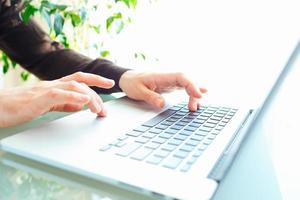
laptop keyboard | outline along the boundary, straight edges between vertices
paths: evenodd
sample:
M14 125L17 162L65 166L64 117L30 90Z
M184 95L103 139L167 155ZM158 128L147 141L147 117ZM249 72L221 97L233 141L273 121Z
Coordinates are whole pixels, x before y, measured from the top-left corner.
M238 110L236 109L226 107L206 106L202 106L195 112L190 112L187 107L187 103L180 103L163 112L146 122L135 128L131 131L109 144L100 148L100 151L112 151L118 156L124 157L171 169L178 169L182 172L187 172L214 140L228 123Z

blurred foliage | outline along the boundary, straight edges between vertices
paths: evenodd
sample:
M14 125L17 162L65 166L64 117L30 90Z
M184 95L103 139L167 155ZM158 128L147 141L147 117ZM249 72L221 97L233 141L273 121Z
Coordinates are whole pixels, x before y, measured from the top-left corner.
M26 24L34 16L37 20L41 20L47 27L51 38L63 44L67 48L71 48L79 51L82 53L96 57L106 57L111 55L111 51L105 45L106 38L118 35L131 21L131 16L137 5L137 0L67 0L25 0L21 14L21 18ZM8 72L10 68L14 68L18 65L9 59L9 58L4 52L0 52L0 61L3 65L3 72L4 74ZM23 71L21 75L22 80L27 80L29 76L29 72Z

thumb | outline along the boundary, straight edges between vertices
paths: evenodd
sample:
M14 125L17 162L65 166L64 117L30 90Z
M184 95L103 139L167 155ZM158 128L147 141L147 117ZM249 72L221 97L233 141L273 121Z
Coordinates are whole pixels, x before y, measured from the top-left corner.
M163 97L159 94L151 90L146 87L145 87L143 88L142 89L142 99L149 104L155 107L159 108L163 108L165 104L165 101Z

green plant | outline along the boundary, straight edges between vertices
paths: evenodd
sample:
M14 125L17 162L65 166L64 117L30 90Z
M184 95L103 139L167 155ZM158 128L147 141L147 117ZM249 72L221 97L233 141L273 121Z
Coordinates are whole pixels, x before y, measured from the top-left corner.
M33 16L39 20L44 24L51 38L60 42L67 48L71 48L79 51L82 53L95 57L106 57L111 56L111 52L107 46L106 48L106 38L118 35L131 21L131 16L137 5L137 0L87 0L25 0L23 6L21 17L24 23L28 23L29 19ZM18 65L9 59L7 55L3 52L0 52L0 64L2 60L3 68L3 74L7 73L10 68L14 68ZM21 77L24 81L28 79L29 73L23 70Z

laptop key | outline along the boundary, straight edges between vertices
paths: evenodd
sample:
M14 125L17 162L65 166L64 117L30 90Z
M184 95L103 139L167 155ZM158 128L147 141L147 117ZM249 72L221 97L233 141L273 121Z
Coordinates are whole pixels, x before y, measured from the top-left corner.
M151 133L153 133L158 134L162 132L164 130L153 128L148 131Z
M157 151L153 154L156 156L164 158L168 156L170 153L170 151L168 151L160 149L160 150Z
M135 131L141 132L145 132L150 129L149 127L141 125L142 126L139 126L133 129Z
M168 141L169 144L178 146L179 145L183 142L182 140L172 139Z
M118 140L123 141L127 139L129 137L125 135L124 135L120 137L119 136Z
M140 137L136 139L135 142L143 144L147 143L149 140L149 138L144 137Z
M182 159L178 157L170 156L172 157L168 157L165 161L163 165L164 167L172 169L176 169L182 161L184 159Z
M126 134L128 136L137 137L141 135L143 133L141 132L136 131L132 131Z
M163 159L162 157L159 157L152 155L151 156L147 158L146 162L152 164L156 165L160 163Z
M159 137L157 137L155 138L151 141L157 143L161 144L165 143L167 140L167 139Z
M158 135L153 133L147 132L143 134L143 137L151 139L157 136Z
M180 170L182 172L188 172L192 165L187 163L185 164L184 165Z
M188 126L183 130L185 130L193 132L197 130L197 127L189 126Z
M201 125L201 123L197 123L193 121L189 126L192 127L199 128Z
M213 129L208 127L203 127L203 126L199 128L200 131L204 131L209 132Z
M140 148L134 152L131 156L131 158L137 160L141 161L145 159L147 156L151 154L153 150L148 148Z
M185 126L174 125L170 127L171 129L180 130Z
M211 134L207 136L207 139L211 140L215 139L216 135L212 134Z
M156 129L159 129L164 130L168 128L170 126L159 124L160 125L156 126Z
M221 126L217 126L215 129L215 130L220 131L225 127Z
M192 146L197 146L200 142L200 140L195 140L191 139L189 140L184 144Z
M121 141L114 146L118 147L122 147L126 145L127 143L125 141Z
M222 121L217 125L222 126L226 126L227 124L227 122Z
M215 130L214 129L211 133L211 134L218 135L220 132L221 131Z
M198 149L198 150L205 151L203 150L207 149L208 145L203 143L203 144L200 145Z
M167 139L171 138L173 135L171 134L165 133L161 133L163 134L159 134L159 137Z
M170 108L169 109L169 110L176 111L180 110L181 108L182 107L175 105L177 106L174 106Z
M109 150L112 146L110 145L104 145L104 146L99 149L99 150L104 152L105 151Z
M202 126L209 128L213 128L217 125L215 124L213 124L207 123Z
M182 135L189 136L193 134L193 132L185 130L182 131L178 134Z
M134 143L129 144L122 147L116 154L117 155L121 156L126 157L136 150L142 146L141 144L137 143L134 142Z
M174 139L181 140L183 141L187 139L188 136L184 135L177 134L174 138Z
M174 155L176 157L182 158L183 159L187 157L190 152L179 150L175 152Z
M162 147L163 150L172 151L176 149L178 147L176 145L166 144L163 146Z
M181 145L180 150L188 152L194 151L192 150L196 147L195 146L187 145L186 144L182 146Z
M161 145L158 143L157 143L152 142L148 143L144 146L151 149L156 149Z
M218 124L220 122L217 120L210 119L206 122L208 123L213 124Z
M197 161L198 157L193 156L186 162L191 165L195 163Z
M199 157L203 154L203 150L199 149L198 149L194 152L193 157Z
M166 121L160 124L167 126L171 126L174 122Z
M189 123L180 121L178 122L174 125L181 126L185 126Z
M204 136L200 135L196 135L196 134L192 136L191 136L190 140L191 138L191 140L200 141L204 139Z
M203 142L203 144L208 145L212 143L212 140L207 138L207 140L206 138Z
M159 114L155 117L151 119L144 123L143 124L144 126L153 127L161 122L176 112L176 111L169 109Z
M179 133L179 130L173 129L169 129L164 132L166 133L173 134L173 135L177 133L178 131Z

